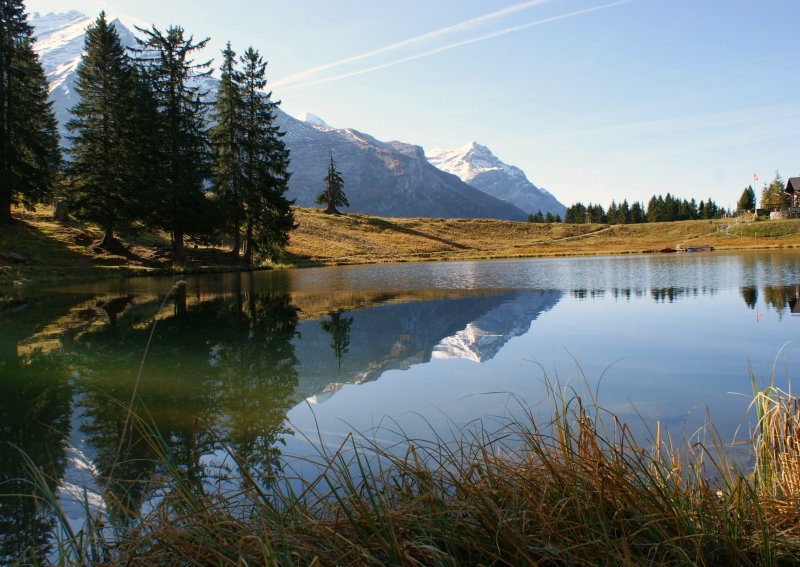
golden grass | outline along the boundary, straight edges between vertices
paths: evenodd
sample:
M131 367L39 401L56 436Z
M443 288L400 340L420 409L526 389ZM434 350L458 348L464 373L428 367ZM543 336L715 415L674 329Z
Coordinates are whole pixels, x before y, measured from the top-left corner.
M709 244L721 250L760 248L783 248L800 246L800 220L741 222L733 220L672 222L613 226L594 224L537 224L485 219L388 218L351 214L336 216L326 215L319 209L295 208L298 227L292 234L283 261L269 266L274 268L375 263L651 253L670 247ZM169 241L167 235L145 231L122 238L130 254L94 253L89 246L101 237L100 230L90 224L74 222L61 225L50 218L49 210L43 207L33 212L18 210L14 213L17 223L0 227L0 285L28 279L39 283L80 278L140 275L173 270L168 253ZM226 246L187 246L187 266L179 270L195 270L244 269L243 265L230 262ZM19 253L27 260L17 264L9 257Z
M536 224L484 219L399 219L374 217L352 214L337 216L326 215L316 209L296 209L298 228L292 233L287 251L289 260L301 265L313 264L332 265L339 264L562 256L650 253L669 247L709 244L719 249L738 249L800 246L800 220L756 222L756 227L767 226L782 228L762 235L755 231L742 231L746 224L732 221L689 221L612 226L593 224L574 225L562 224Z

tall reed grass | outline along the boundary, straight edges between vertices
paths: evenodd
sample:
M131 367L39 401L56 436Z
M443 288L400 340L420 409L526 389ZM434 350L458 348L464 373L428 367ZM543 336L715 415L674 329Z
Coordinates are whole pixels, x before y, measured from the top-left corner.
M734 465L721 439L709 424L703 441L677 443L657 424L646 447L638 443L630 428L589 398L588 403L573 391L552 388L550 419L542 422L529 410L493 430L472 428L453 441L434 436L432 440L405 439L401 447L388 448L349 437L336 451L320 449L316 477L297 479L288 467L267 485L253 478L235 454L229 453L240 473L236 491L210 491L192 481L171 461L169 443L142 418L134 415L133 424L148 441L165 472L145 513L126 510L110 491L106 496L118 512L101 518L87 508L87 522L81 531L63 529L53 561L60 564L196 565L777 565L797 563L800 552L800 410L797 399L770 383L759 389L754 378L753 404L758 420L751 439L754 444L752 472ZM47 482L41 481L43 503L59 518L58 498L46 493Z

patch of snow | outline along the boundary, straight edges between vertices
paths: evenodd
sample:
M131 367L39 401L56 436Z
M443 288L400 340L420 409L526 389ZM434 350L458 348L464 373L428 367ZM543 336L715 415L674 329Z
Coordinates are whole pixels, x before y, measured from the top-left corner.
M435 148L426 152L426 157L431 164L442 170L453 174L468 183L480 174L489 171L509 171L512 167L499 160L488 148L474 141L454 150Z
M326 128L334 128L327 123L327 122L317 115L307 112L299 119L308 124L319 127Z

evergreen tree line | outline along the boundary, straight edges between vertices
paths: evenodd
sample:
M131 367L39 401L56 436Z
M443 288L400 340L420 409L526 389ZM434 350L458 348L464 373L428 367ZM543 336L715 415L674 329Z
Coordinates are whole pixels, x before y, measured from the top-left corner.
M577 203L568 208L565 214L564 223L578 224L587 222L609 224L631 224L651 222L663 222L721 218L730 212L718 205L710 198L706 201L701 201L682 199L668 193L664 196L659 195L651 197L646 207L641 202L635 201L629 205L627 199L618 204L613 200L606 211L600 204L587 204Z
M545 223L549 224L554 223L561 223L562 220L559 214L554 215L549 212L543 214L541 210L537 210L537 212L533 214L528 214L527 218L527 222L532 223Z
M733 212L718 205L710 198L706 201L701 201L682 199L667 193L666 196L654 195L648 202L646 208L640 201L629 204L626 199L619 203L612 201L607 210L598 204L588 204L576 203L567 209L564 219L565 223L579 224L589 222L609 224L630 224L650 222L664 222L686 220L714 219L729 215ZM785 192L785 183L777 171L775 177L769 185L765 184L762 189L759 202L760 208L770 211L780 209L789 205L789 197ZM756 195L752 185L745 188L736 205L736 214L756 212Z
M233 238L232 254L249 262L259 257L275 257L287 243L289 232L295 225L290 202L287 198L289 154L275 121L277 102L264 90L266 63L252 46L238 57L229 44L223 52L219 93L212 104L201 84L210 75L211 61L195 61L194 57L210 40L196 41L180 27L137 29L143 36L137 48L128 50L102 12L86 32L85 51L78 67L75 91L79 100L67 125L70 143L65 182L58 193L68 201L76 217L96 223L105 231L100 246L114 246L116 232L136 224L167 231L171 236L173 256L181 259L187 236L206 241L225 235ZM45 75L32 47L32 32L22 0L0 0L0 114L2 183L0 187L0 220L10 220L11 204L32 205L53 196L61 160L55 119L48 99Z

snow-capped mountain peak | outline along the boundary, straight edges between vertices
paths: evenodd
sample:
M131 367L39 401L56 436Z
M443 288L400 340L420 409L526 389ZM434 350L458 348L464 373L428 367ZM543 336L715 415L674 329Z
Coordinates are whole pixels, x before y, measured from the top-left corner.
M529 212L543 211L563 215L566 208L549 192L534 185L520 168L503 162L487 147L473 141L455 150L441 149L432 149L426 152L426 157L431 164L440 169L457 176L468 184L484 192L513 204L523 210Z
M454 150L450 150L437 148L429 150L426 154L427 159L435 166L442 170L457 176L467 183L483 172L503 169L504 164L485 146L474 141Z
M326 121L317 115L316 115L307 111L300 119L304 122L313 126L317 126L327 128L333 128Z

